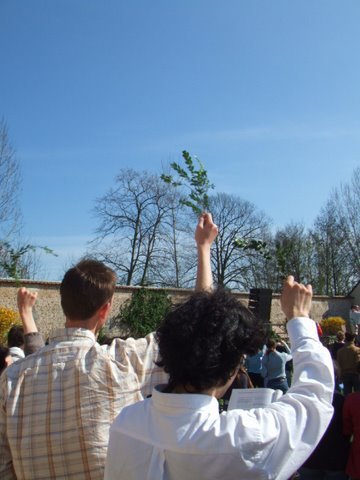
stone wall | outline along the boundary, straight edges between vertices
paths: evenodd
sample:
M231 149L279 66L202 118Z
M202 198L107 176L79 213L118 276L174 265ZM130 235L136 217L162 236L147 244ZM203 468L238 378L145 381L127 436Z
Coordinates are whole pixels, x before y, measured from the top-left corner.
M24 280L26 281L21 281L21 285L38 291L38 298L34 315L39 329L46 339L52 329L56 327L64 325L64 317L61 310L59 291L60 282L41 282ZM350 307L354 300L352 297L336 297L314 296L312 311L312 319L320 321L324 313L333 316L340 316L347 320L348 318ZM5 279L6 280L0 280L0 306L10 308L16 310L16 295L18 287L14 281ZM113 307L111 314L113 317L118 313L120 306L138 287L130 287L118 286L116 289ZM274 293L272 301L271 322L275 329L281 332L281 327L284 323L284 317L280 308L280 296ZM174 302L180 301L191 294L193 290L183 289L167 289ZM248 293L235 293L233 294L247 305L248 299Z

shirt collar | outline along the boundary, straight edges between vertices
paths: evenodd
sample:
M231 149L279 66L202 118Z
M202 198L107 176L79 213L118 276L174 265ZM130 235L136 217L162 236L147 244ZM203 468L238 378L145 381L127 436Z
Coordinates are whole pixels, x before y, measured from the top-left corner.
M50 341L51 343L55 342L64 341L81 340L79 339L91 341L92 343L96 343L96 339L94 334L90 330L83 328L57 328L50 337Z
M217 399L212 396L204 394L185 394L163 393L162 391L166 385L159 385L153 389L152 398L155 407L161 410L175 409L179 410L199 410L203 409L210 410L214 413L219 413L219 408Z

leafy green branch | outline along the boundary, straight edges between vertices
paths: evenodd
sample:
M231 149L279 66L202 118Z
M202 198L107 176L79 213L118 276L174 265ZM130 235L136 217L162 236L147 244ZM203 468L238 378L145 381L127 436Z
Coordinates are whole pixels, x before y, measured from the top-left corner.
M196 169L193 159L188 152L184 150L182 153L186 168L184 168L174 161L170 165L176 174L175 178L171 175L161 175L161 179L166 183L171 185L176 188L183 186L189 189L189 194L180 199L181 204L192 209L195 214L198 215L209 209L209 200L208 193L210 189L214 189L214 185L209 181L207 173L204 166L198 158L194 156L200 168Z

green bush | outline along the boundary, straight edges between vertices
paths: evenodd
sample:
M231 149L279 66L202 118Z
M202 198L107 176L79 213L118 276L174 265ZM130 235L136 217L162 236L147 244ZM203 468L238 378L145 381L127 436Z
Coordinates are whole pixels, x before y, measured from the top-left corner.
M117 317L114 319L113 324L117 325L120 329L126 330L127 334L135 338L140 338L145 336L149 333L154 331L171 308L171 301L166 291L162 290L150 290L145 288L141 288L133 293L130 299L124 302Z

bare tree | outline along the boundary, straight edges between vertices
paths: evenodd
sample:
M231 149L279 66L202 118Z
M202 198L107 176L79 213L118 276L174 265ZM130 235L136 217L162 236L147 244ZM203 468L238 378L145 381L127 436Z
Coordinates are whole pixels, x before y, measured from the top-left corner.
M2 119L0 122L0 238L3 240L8 240L9 236L20 229L20 211L18 201L18 197L20 182L20 169L18 161L16 157L15 151L10 141L6 122Z
M252 250L246 250L237 248L236 243L237 239L248 240L256 238L260 240L264 239L268 231L269 221L263 213L257 210L253 204L236 196L223 193L218 194L210 197L210 210L219 229L219 233L214 243L214 248L212 258L214 275L218 285L227 286L231 288L247 289L251 287L251 275L249 276L251 268L251 259L259 254Z
M164 219L171 212L171 203L169 199L169 188L156 176L144 171L140 172L130 169L122 169L115 181L115 187L110 189L108 193L98 200L95 209L96 216L100 219L100 224L96 231L97 237L93 243L97 256L102 257L104 261L112 265L119 274L119 280L127 285L134 284L144 285L149 283L152 264L157 245L162 236Z
M314 258L316 273L313 283L314 291L319 294L330 295L346 294L350 289L349 266L349 260L345 238L345 234L339 218L336 212L336 206L333 199L330 199L320 213L316 219L311 233L313 240L315 256Z
M170 198L172 205L167 216L164 218L161 231L161 238L159 235L157 247L154 252L151 273L152 284L160 286L169 286L177 288L187 288L193 285L196 272L196 265L197 255L193 235L194 215L180 203L178 194L174 191L174 196Z
M11 272L14 271L14 265L18 265L18 270L22 273L24 268L21 264L22 248L15 248L13 244L18 243L21 219L18 201L18 194L20 182L20 170L18 161L13 147L9 138L7 125L3 118L0 121L0 276L5 277L11 276Z
M356 168L349 182L341 185L331 193L329 199L314 222L314 226L311 232L315 253L314 260L316 272L313 283L314 289L318 294L335 295L343 295L347 294L360 277L360 168Z
M293 222L276 231L274 239L274 255L277 263L278 281L278 288L280 288L283 278L290 274L294 275L297 280L306 283L311 283L313 276L312 268L313 254L313 249L312 240L308 232L303 224Z
M349 255L353 266L352 274L357 280L360 275L360 166L353 171L351 180L348 183L341 185L339 189L333 194L340 223L344 233Z

